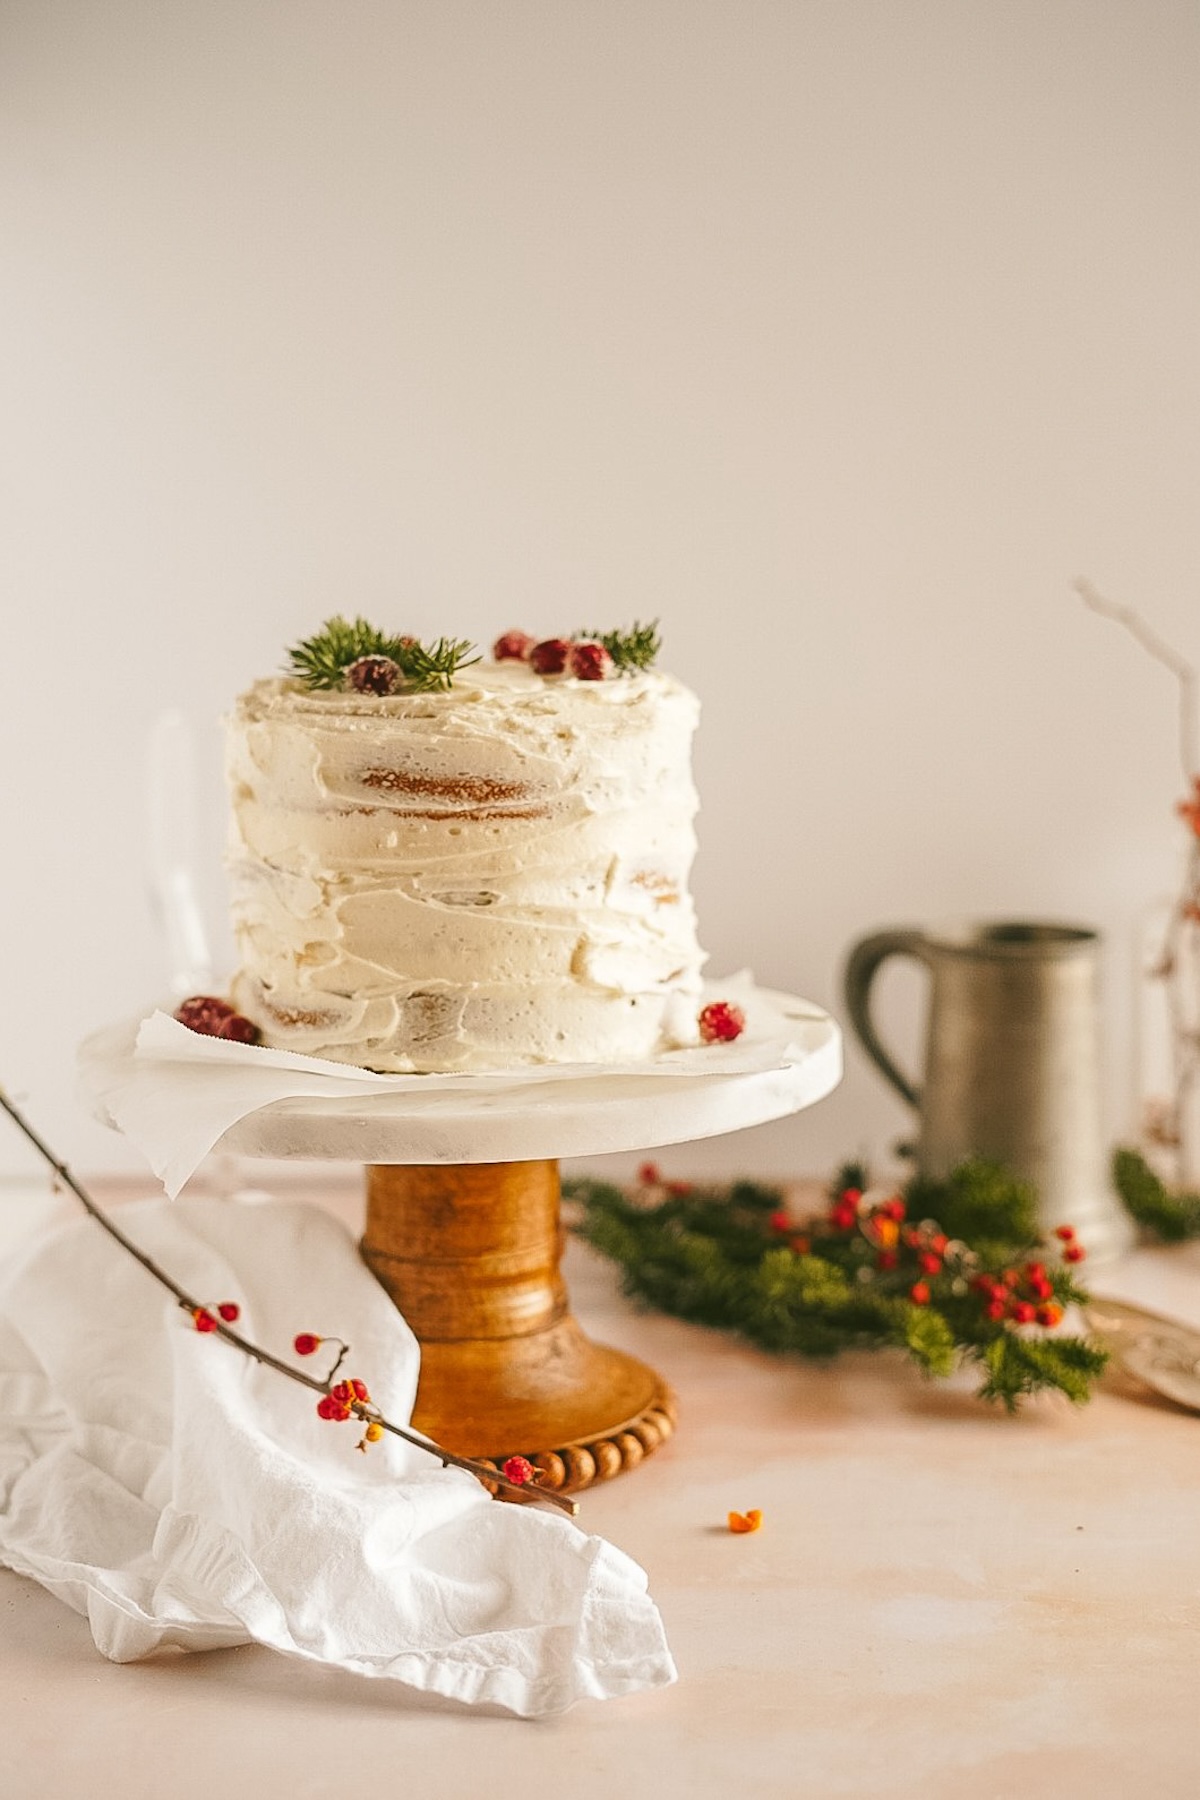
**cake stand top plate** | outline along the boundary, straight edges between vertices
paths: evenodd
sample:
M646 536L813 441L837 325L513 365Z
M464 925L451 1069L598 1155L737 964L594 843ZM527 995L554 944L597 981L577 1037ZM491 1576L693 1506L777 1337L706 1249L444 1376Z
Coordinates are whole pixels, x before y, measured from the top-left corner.
M214 1149L252 1157L409 1165L483 1163L552 1159L646 1149L713 1136L779 1119L819 1102L837 1086L842 1074L841 1033L835 1021L811 1003L786 994L763 993L794 1020L794 1054L779 1066L745 1072L616 1074L603 1068L549 1078L536 1068L499 1086L481 1079L480 1089L461 1086L331 1097L308 1096L275 1100L246 1114L226 1130ZM132 1056L136 1024L101 1033L81 1053L81 1071L86 1091L91 1056Z
M608 1076L602 1069L566 1078L540 1079L538 1070L498 1091L478 1096L451 1091L380 1093L367 1098L281 1100L242 1119L226 1133L218 1148L253 1157L346 1160L383 1164L442 1164L518 1161L602 1154L669 1145L749 1127L795 1113L823 1099L837 1086L842 1074L841 1033L835 1022L810 1003L777 993L773 1001L801 1015L796 1059L777 1069L716 1075Z

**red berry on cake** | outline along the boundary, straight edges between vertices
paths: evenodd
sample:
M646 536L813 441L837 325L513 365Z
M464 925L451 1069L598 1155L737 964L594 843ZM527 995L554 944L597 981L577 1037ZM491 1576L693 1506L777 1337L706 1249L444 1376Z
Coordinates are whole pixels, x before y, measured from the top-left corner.
M717 1001L708 1004L699 1013L698 1022L701 1039L704 1043L733 1042L746 1030L746 1016L740 1007L726 1001Z
M400 666L391 658L385 655L368 655L357 658L346 667L345 674L349 686L357 692L379 696L385 696L393 693L401 678Z
M611 674L614 666L612 656L603 644L596 642L584 642L573 645L570 652L569 665L571 674L580 680L593 681L604 680Z
M519 630L510 630L502 635L495 641L492 651L493 659L497 661L508 660L528 661L537 641L531 635Z
M548 639L535 644L529 653L528 659L531 667L536 673L543 675L555 675L563 673L567 666L573 647L569 641L561 639Z

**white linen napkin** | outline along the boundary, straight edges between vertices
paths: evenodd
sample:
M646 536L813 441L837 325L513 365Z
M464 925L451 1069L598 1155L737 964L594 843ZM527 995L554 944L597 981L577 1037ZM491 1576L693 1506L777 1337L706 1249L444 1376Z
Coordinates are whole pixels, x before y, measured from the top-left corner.
M652 1099L654 1082L686 1076L700 1078L781 1069L810 1052L815 1039L826 1039L827 1016L801 1002L756 987L751 973L744 971L706 989L706 995L735 1001L746 1013L747 1030L737 1041L668 1051L636 1063L617 1065L542 1065L486 1073L381 1075L342 1063L196 1034L160 1010L138 1023L97 1033L80 1050L81 1075L89 1103L136 1144L173 1198L217 1142L238 1121L276 1101L306 1097L329 1099L404 1094L427 1100L436 1095L454 1094L458 1118L475 1114L491 1122L497 1095L515 1095L532 1084L601 1077L627 1079L630 1091Z
M609 1697L671 1683L676 1673L643 1571L625 1555L557 1513L494 1502L474 1479L389 1436L357 1455L362 1423L319 1420L313 1394L194 1325L188 1314L91 1220L54 1230L11 1261L0 1278L0 1562L38 1581L88 1618L97 1647L116 1662L137 1659L167 1645L193 1650L259 1642L286 1653L527 1716L556 1714L582 1697ZM418 1381L418 1344L336 1221L308 1205L187 1200L150 1202L121 1209L125 1233L206 1305L236 1300L245 1336L289 1360L297 1331L349 1338L354 1349L340 1373L363 1379L384 1416L406 1424Z

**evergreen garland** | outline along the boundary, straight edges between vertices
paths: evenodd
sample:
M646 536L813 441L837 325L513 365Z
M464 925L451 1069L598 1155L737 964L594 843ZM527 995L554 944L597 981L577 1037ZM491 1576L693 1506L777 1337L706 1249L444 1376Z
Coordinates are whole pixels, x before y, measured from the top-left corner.
M725 1188L662 1187L654 1170L636 1198L609 1184L586 1179L569 1182L564 1191L581 1206L579 1233L622 1267L624 1291L678 1317L739 1334L767 1350L827 1358L844 1349L902 1349L928 1376L946 1376L964 1360L978 1362L984 1375L978 1395L1014 1411L1023 1396L1053 1388L1082 1403L1108 1359L1093 1340L1038 1331L1033 1319L1056 1324L1064 1306L1087 1299L1064 1265L1036 1261L1038 1242L1031 1189L992 1165L971 1162L944 1182L914 1181L905 1196L872 1199L858 1168L841 1171L829 1214L802 1224L783 1215L779 1190L744 1180Z
M1161 1181L1141 1154L1129 1148L1120 1148L1115 1152L1112 1169L1116 1190L1134 1220L1147 1232L1166 1242L1181 1242L1200 1235L1200 1194L1184 1192L1174 1193Z

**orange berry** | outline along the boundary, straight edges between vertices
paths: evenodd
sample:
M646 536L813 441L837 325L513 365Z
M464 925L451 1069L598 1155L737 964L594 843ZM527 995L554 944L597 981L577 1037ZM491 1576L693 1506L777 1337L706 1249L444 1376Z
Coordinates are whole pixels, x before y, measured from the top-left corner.
M734 1511L729 1511L727 1520L729 1532L736 1534L745 1534L755 1532L761 1528L763 1515L760 1509L750 1509L744 1514Z

